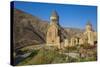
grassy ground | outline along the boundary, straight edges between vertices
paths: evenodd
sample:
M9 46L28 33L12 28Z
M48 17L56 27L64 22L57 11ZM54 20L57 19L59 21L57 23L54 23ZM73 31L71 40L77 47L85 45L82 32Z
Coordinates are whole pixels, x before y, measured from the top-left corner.
M97 59L97 53L96 49L97 51L96 47L92 47L88 46L88 48L84 48L87 46L79 46L81 47L76 48L78 47L70 47L63 49L65 50L60 50L54 47L49 47L51 48L45 47L35 50L32 50L30 55L19 62L17 65L30 65L45 64L50 64L54 63L52 64L58 63L62 63L77 62L81 62L92 61L96 61ZM79 54L80 55L76 58L70 57L72 56L65 55L62 53L68 53L69 51L69 53L74 52ZM24 49L21 51L28 52L28 50L26 49ZM60 54L61 53L63 54Z
M51 49L50 49L40 48L42 49L35 51L39 53L32 52L31 55L26 58L17 65L25 65L38 64L44 64L57 63L57 62L61 63L65 61L65 57L67 56L63 55L59 54L59 53L55 48Z

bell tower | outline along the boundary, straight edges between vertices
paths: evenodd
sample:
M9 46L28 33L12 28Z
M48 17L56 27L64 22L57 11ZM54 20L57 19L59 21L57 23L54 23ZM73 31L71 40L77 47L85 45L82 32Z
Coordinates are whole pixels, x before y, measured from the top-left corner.
M47 31L47 35L46 40L48 45L53 46L57 46L60 42L59 29L59 17L56 11L53 11L50 17L50 24Z

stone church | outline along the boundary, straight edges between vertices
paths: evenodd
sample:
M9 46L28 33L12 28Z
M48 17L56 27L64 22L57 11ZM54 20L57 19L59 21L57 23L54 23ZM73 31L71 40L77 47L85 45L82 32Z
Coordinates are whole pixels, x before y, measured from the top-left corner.
M50 24L47 31L47 38L46 36L47 45L51 46L55 46L60 47L60 41L61 43L60 34L59 21L59 17L56 11L53 11L51 16L50 19Z
M93 45L94 45L94 44L97 40L97 34L92 28L92 23L91 25L89 21L86 26L86 31L85 29L84 35L86 38L84 39L86 39L88 44Z
M55 46L59 48L71 46L69 47L79 45L85 45L87 43L91 45L95 45L94 44L97 40L97 32L95 32L92 28L92 23L91 25L89 21L86 25L85 32L84 30L83 34L77 36L75 35L69 39L68 38L64 39L63 40L62 42L61 36L61 32L59 22L59 16L56 11L53 11L51 16L50 19L50 23L48 27L46 38L46 42L47 44L45 45L50 46Z

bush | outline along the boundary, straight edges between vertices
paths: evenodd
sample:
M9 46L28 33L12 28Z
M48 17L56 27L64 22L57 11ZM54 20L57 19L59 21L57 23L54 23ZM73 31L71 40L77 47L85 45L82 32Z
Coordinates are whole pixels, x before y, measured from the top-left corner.
M25 65L38 64L44 64L57 63L62 63L66 61L65 57L66 59L66 56L65 55L59 54L59 52L55 50L57 49L51 49L53 48L49 49L41 48L36 55L35 51L34 53L33 51L31 55L21 62L19 62L21 63L17 65ZM34 57L34 55L35 55L35 56Z
M32 58L37 55L37 54L39 50L33 50L31 54L27 57L18 63L17 65L27 65Z
M69 56L68 58L68 62L78 62L79 60L80 59L73 58Z
M56 59L54 58L59 55L58 54L55 50L49 49L45 49L44 48L40 49L40 50L36 56L35 56L31 62L33 62L30 64L48 64L52 62L54 60L52 59Z

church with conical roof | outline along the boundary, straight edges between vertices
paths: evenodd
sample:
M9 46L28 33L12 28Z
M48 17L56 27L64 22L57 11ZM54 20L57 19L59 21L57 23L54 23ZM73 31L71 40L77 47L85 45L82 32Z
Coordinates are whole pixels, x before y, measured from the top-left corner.
M94 45L94 44L97 40L97 33L92 29L92 25L89 20L87 24L86 23L86 28L84 34L84 35L86 38L84 39L86 39L88 44L93 45Z
M97 40L97 33L93 31L95 30L92 29L92 25L89 20L86 25L85 30L83 33L82 35L81 33L81 37L79 36L80 37L75 36L77 37L71 37L70 40L67 38L62 40L61 37L62 39L61 34L61 28L59 24L59 16L56 11L53 11L50 17L50 23L47 30L46 38L46 42L47 44L45 45L50 46L55 46L59 48L68 47L69 46L84 45L87 43L87 44L94 45Z
M56 11L53 11L50 18L50 23L48 27L46 39L47 43L47 45L51 46L55 46L60 47L60 43L61 39L60 38L60 34L59 21L59 17Z

